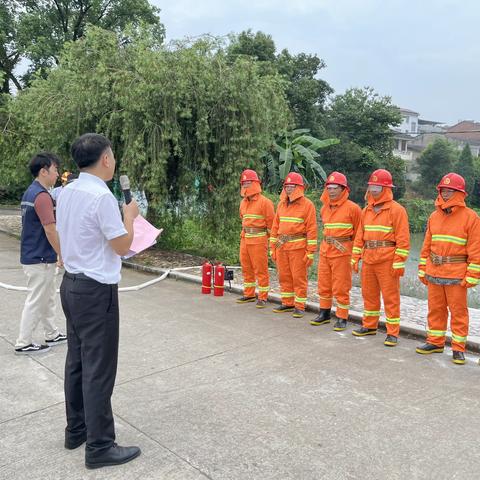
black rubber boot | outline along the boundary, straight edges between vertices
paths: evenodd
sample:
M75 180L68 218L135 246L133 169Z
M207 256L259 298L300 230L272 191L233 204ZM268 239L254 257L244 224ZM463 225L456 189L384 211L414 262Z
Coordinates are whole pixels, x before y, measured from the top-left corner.
M311 321L310 324L316 326L325 324L330 323L331 315L331 309L320 309L319 314L316 318Z
M294 306L280 305L282 306L275 307L273 310L274 313L282 313L293 312L294 310Z
M254 302L256 301L256 297L250 297L242 296L236 300L236 303L241 303L239 304L246 303Z
M440 347L429 343L426 343L416 348L416 353L423 354L442 353L444 350L444 346Z
M347 327L347 320L345 319L341 319L339 318L334 325L333 331L344 331Z
M293 313L293 317L296 318L302 318L304 316L305 312L304 310L299 309L295 308Z
M376 335L377 331L377 329L369 329L362 326L358 329L352 331L352 335L360 337L363 336L372 335Z
M465 356L463 352L459 351L453 351L452 354L452 361L453 363L462 365L465 364Z
M398 338L395 336L391 335L387 335L386 340L385 338L384 345L387 346L392 347L396 346L398 342Z

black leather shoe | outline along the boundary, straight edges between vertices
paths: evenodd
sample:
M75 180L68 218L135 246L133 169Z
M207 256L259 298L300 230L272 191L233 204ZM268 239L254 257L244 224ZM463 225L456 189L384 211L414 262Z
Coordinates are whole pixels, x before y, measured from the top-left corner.
M385 338L384 345L387 346L392 347L396 346L398 342L398 338L395 336L391 335L387 335L386 340Z
M465 357L463 352L459 351L453 351L452 354L452 362L456 364L465 364Z
M135 446L127 447L118 446L115 442L114 445L99 455L92 455L86 454L85 464L87 468L92 469L123 464L128 462L139 456L141 452L140 448Z
M336 324L335 322L333 330L336 331L344 331L347 327L347 320L345 319L337 319Z
M310 324L316 326L325 324L330 323L331 315L331 309L320 309L319 314L316 318L311 321Z
M300 309L295 308L293 313L293 317L296 318L303 318L305 311Z
M64 447L67 449L72 450L77 448L81 446L85 442L87 438L87 434L85 433L81 435L79 435L73 436L66 433L65 436L65 440Z
M423 354L441 353L444 351L444 347L440 347L429 343L426 343L416 348L416 353Z
M358 329L352 331L352 335L357 336L359 336L376 335L377 331L377 329L369 329L362 326Z

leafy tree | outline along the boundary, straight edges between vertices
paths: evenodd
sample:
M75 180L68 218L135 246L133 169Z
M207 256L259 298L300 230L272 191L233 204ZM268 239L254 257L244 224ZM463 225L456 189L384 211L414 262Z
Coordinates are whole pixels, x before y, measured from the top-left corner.
M259 31L254 34L250 29L232 37L228 50L229 58L233 60L240 55L244 55L252 57L259 61L265 74L280 73L286 81L286 96L294 116L294 125L298 127L307 128L315 135L326 136L322 124L324 105L328 95L334 91L327 82L317 78L318 74L325 66L324 61L317 56L303 53L292 55L286 48L276 55L276 45L271 36Z
M25 56L31 63L24 80L28 83L35 72L45 77L47 70L59 62L59 56L65 42L78 40L84 36L87 25L94 25L117 32L121 31L129 24L136 26L146 24L156 29L156 34L159 41L163 40L164 34L164 28L158 16L159 10L146 0L5 0L5 7L10 13L10 17L17 20L16 28L10 27L9 32L9 49L11 58L19 60L20 56ZM17 83L17 89L20 83L13 75L13 70L7 64L4 71L10 71L9 79Z
M325 62L316 55L311 55L303 53L296 55L291 55L288 50L284 49L277 57L276 64L278 71L288 82L286 90L286 96L294 115L295 125L304 128L309 128L314 136L325 136L325 131L323 127L324 107L327 98L333 91L329 84L323 80L316 77L322 69L326 67Z
M424 196L428 198L434 194L436 186L443 176L453 170L453 166L457 158L457 154L455 148L446 139L438 138L424 150L418 160L418 165L417 169L420 174L420 178L417 185L417 189L421 190Z
M15 76L14 71L20 60L21 52L15 45L15 41L17 34L17 21L16 14L11 1L7 0L0 4L0 84L1 86L0 93L10 93L10 82L13 82L17 89L21 89L20 83Z
M351 197L360 204L363 200L367 181L371 172L378 168L385 168L391 172L397 187L394 191L396 198L402 197L405 189L405 166L403 160L392 155L393 143L393 132L391 127L399 124L401 119L399 109L391 103L391 98L379 96L371 87L361 89L355 88L347 90L344 94L335 96L326 113L326 128L329 136L334 136L340 139L341 143L334 149L327 151L324 165L331 171L338 170L347 175L351 190Z
M118 162L118 173L127 173L136 184L145 190L150 204L149 214L165 228L164 242L174 242L179 249L190 237L185 225L201 225L202 242L211 245L213 252L218 242L228 239L233 246L238 239L238 178L244 168L261 168L261 155L278 132L285 130L289 121L289 110L283 92L283 82L278 74L268 76L260 74L257 62L245 56L230 64L220 42L208 39L159 48L150 30L138 33L127 32L131 40L122 44L123 36L91 26L81 40L67 44L58 67L52 70L46 79L36 78L30 87L9 101L7 120L0 127L0 187L24 187L28 160L38 149L49 149L68 159L71 142L80 134L90 131L106 134L111 139Z
M229 46L228 50L229 56L234 57L241 55L246 55L254 58L262 62L275 62L276 58L276 46L271 36L260 31L256 32L255 34L249 29L242 32L236 36L232 37L232 42Z
M339 143L339 140L334 138L321 140L311 136L309 129L298 129L291 132L286 132L274 142L270 149L264 156L266 177L265 179L267 187L275 191L279 190L285 178L289 172L294 171L302 174L306 180L316 188L326 180L326 174L319 162L321 156L318 151Z
M473 158L470 147L467 143L463 149L456 163L454 168L455 172L464 177L466 184L466 190L469 195L473 194L473 189L475 177Z
M379 96L372 87L348 89L345 93L334 98L328 112L328 127L335 135L343 140L352 141L363 147L368 147L379 154L386 155L392 151L393 145L393 133L391 127L401 124L401 116L398 108L391 103L391 98L387 96Z

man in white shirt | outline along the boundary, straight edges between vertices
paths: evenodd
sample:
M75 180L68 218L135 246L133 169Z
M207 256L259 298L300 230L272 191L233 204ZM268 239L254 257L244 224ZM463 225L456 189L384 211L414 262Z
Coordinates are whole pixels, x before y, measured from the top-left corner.
M65 448L75 449L86 441L85 460L87 468L97 468L125 463L137 457L140 453L139 447L120 447L115 442L115 429L110 400L113 390L117 368L119 327L118 286L121 276L121 256L128 252L133 239L133 222L138 213L137 204L133 201L123 207L124 218L123 223L117 202L105 183L113 178L116 163L109 140L101 135L88 133L81 136L73 144L71 149L72 157L81 172L78 179L63 189L57 211L57 226L64 265L66 271L60 289L62 306L67 322L68 349L65 370L65 392L67 423L65 434Z

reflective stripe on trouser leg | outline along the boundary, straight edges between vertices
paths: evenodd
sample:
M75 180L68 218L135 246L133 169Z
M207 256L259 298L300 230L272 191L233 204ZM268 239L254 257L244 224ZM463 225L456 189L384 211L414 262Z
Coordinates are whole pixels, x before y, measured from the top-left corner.
M452 336L452 350L460 351L464 352L465 350L469 327L469 316L467 304L467 288L460 285L445 286L447 302L451 315L450 323Z
M295 295L293 285L293 278L288 257L288 253L281 248L277 249L277 250L277 260L276 264L278 271L278 275L280 284L280 288L282 300L282 305L289 306L294 306L294 297Z
M258 300L267 300L269 288L268 256L268 250L266 240L262 243L248 244L247 248L251 259L258 288Z
M332 275L331 266L328 257L323 255L319 255L319 259L317 273L317 285L319 297L319 305L321 309L327 309L331 308L332 304Z
M428 305L427 328L426 342L441 347L443 347L445 343L445 337L448 321L447 296L446 298L445 286L428 283Z
M396 276L391 276L391 261L387 261L375 265L375 269L379 283L385 311L387 335L392 335L398 337L400 330L400 278Z
M350 255L347 255L330 258L329 260L332 272L332 286L333 296L335 297L337 306L335 315L339 318L344 319L348 319L352 273L351 265L350 261L351 259Z
M301 248L301 249L292 250L288 251L288 256L293 279L293 289L295 293L294 303L296 309L305 310L305 304L307 300L308 276L308 269L303 259L306 253L305 249Z
M246 297L255 297L255 287L256 285L254 269L250 255L245 240L241 238L240 247L240 261L241 265L244 284L243 289L243 295Z
M375 271L375 266L370 264L363 263L361 271L361 279L362 295L364 303L364 308L362 324L364 328L376 329L378 326L378 322L380 314L380 286Z

